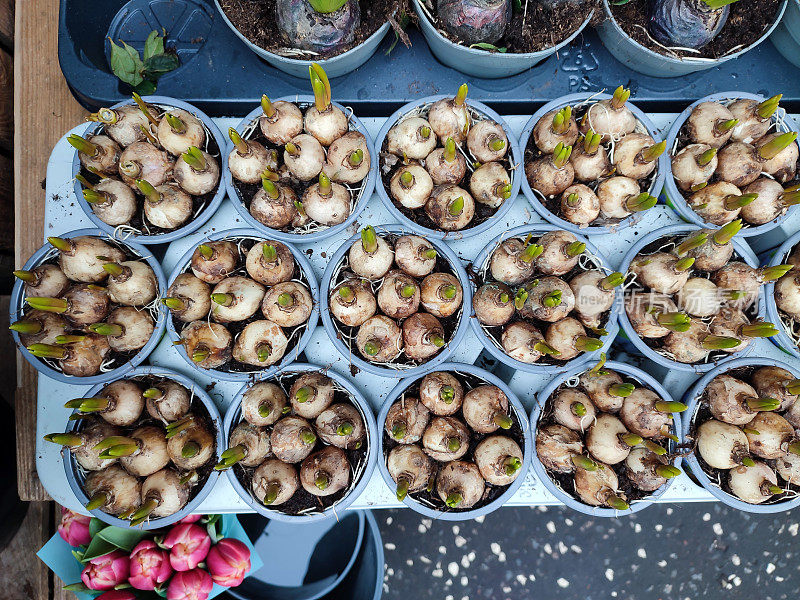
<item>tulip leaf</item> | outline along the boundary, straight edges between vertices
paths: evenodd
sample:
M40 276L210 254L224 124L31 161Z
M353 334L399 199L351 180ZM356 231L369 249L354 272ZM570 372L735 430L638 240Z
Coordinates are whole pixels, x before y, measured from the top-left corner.
M93 538L103 529L108 526L99 519L95 517L92 517L89 526L90 537Z
M86 585L81 582L66 585L61 589L68 591L86 593L91 593L92 591Z
M83 556L82 563L87 563L91 560L98 557L103 556L117 549L117 547L104 539L99 534L92 539L92 540Z
M109 39L111 46L110 62L111 68L115 75L124 82L132 86L135 86L142 82L143 78L141 72L143 65L138 53L136 50L124 42L119 46Z
M129 552L144 538L148 536L148 532L143 530L135 529L125 529L117 527L107 527L98 533L98 537L117 548Z
M161 53L146 59L144 62L144 69L145 75L149 77L153 76L157 77L163 74L176 69L179 65L179 61L177 55L173 54Z

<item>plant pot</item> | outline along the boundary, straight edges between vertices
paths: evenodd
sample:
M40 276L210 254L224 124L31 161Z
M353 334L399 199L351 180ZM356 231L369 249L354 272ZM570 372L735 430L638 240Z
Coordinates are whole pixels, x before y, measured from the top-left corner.
M752 504L744 501L727 492L718 486L711 483L711 479L702 468L694 451L695 445L692 439L695 419L704 390L716 376L738 368L754 366L775 366L788 370L796 377L800 377L800 371L795 366L764 357L752 357L728 361L716 367L702 376L685 394L683 401L688 407L681 423L681 432L679 436L684 444L691 444L692 451L685 456L686 463L697 481L718 500L730 507L750 513L767 514L776 513L790 510L800 505L800 496L791 499L770 504Z
M361 44L341 54L316 61L288 58L268 51L258 46L242 35L229 19L221 7L218 0L213 0L223 20L237 37L253 52L272 66L290 75L300 78L308 77L308 70L313 61L323 66L329 78L339 77L356 69L369 60L390 28L391 23L387 22Z
M362 133L365 137L370 156L371 164L369 173L363 181L363 185L358 196L355 200L352 213L343 223L325 228L315 232L305 233L290 233L268 227L253 217L241 196L228 169L224 173L226 189L234 207L247 225L272 239L284 242L311 244L345 231L353 224L364 209L373 193L378 176L378 158L370 135L363 123L351 110L336 102L331 103L349 115L350 130ZM235 128L244 137L244 131L263 114L261 107L256 107ZM314 97L310 95L299 95L277 99L272 102L283 101L310 105L314 103ZM312 184L313 180L307 183Z
M616 21L613 16L608 0L602 0L606 19L596 28L603 43L610 53L626 66L640 73L654 77L667 78L684 75L713 68L738 57L755 47L765 40L775 28L783 15L786 5L785 1L781 6L772 25L757 40L747 47L717 59L707 58L694 58L690 57L678 58L664 55L643 46L629 37Z
M268 377L297 359L309 341L318 321L319 288L312 267L305 254L290 244L285 244L292 253L297 267L302 271L314 306L302 334L294 347L288 348L281 362L261 370L253 365L251 370L241 372L202 368L196 365L186 351L185 346L176 343L176 350L181 357L193 370L206 376L226 381L245 381L257 377ZM213 232L188 249L178 261L175 269L170 276L167 284L171 286L177 276L186 271L194 251L198 245L207 241L216 241L231 238L256 238L260 240L268 240L272 238L256 230L244 228ZM171 314L167 314L166 323L167 333L173 342L180 342L181 338Z
M11 333L18 350L29 364L42 374L59 382L74 385L94 385L120 378L142 363L155 348L161 339L167 319L165 311L159 308L158 317L154 324L154 331L147 343L129 360L113 370L86 377L79 377L65 374L51 367L42 360L32 355L21 343L19 334L15 331ZM160 294L165 293L167 288L166 281L160 265L149 250L137 243L113 239L114 242L134 254L143 258L153 271L157 279ZM21 280L15 280L10 301L10 322L14 323L22 318L25 297L24 284ZM57 250L49 244L45 244L34 253L22 268L26 270L31 270L57 255ZM84 236L91 236L106 240L112 237L99 229L87 228L67 232L61 237L70 238Z
M261 569L255 572L237 587L226 590L229 595L237 600L258 600L267 597L271 600L317 600L328 597L345 579L356 565L364 545L368 542L367 511L348 511L337 520L332 519L303 525L301 537L295 525L266 518L258 514L240 515L242 526L250 539L254 541L255 550L258 555L270 558Z
M358 410L363 420L366 431L366 458L357 480L351 480L349 488L343 497L330 506L319 512L299 515L288 514L278 509L266 506L253 497L249 489L244 486L237 475L235 467L228 469L228 479L239 496L256 512L270 519L295 524L306 524L332 518L342 514L366 488L374 468L378 451L376 448L379 437L373 413L368 403L349 379L332 370L326 370L322 367L306 363L293 363L271 377L265 376L258 377L256 383L284 377L289 375L311 372L323 372L349 394L351 402ZM241 399L252 384L246 384L235 396L226 413L224 421L225 445L233 429L241 420Z
M700 374L705 373L715 368L716 364L726 363L735 358L748 356L753 350L755 344L751 342L744 350L733 353L728 353L716 361L698 364L683 363L669 359L649 347L636 332L633 328L628 318L626 310L621 309L619 313L619 320L623 333L624 339L633 346L633 350L668 370L687 372ZM702 229L694 225L673 225L658 229L645 236L632 246L623 259L620 268L620 272L627 273L634 257L646 246L662 238L695 232L699 232ZM731 260L740 260L755 268L758 268L758 260L745 241L734 237L732 241L734 248L734 254ZM762 286L758 299L756 310L758 319L764 319L766 315L766 308L765 293Z
M74 177L80 172L81 168L78 152L74 153L72 168L75 200L95 226L110 236L122 240L128 240L142 244L165 244L185 237L201 228L216 212L225 196L226 190L225 181L229 178L227 162L228 142L212 119L191 104L172 98L156 95L143 97L144 102L165 107L182 109L192 114L201 120L207 132L214 140L220 152L220 177L216 191L202 211L185 224L177 229L154 235L141 235L106 224L98 218L91 206L83 197L83 185ZM99 123L92 123L83 135L92 134L101 130L103 125ZM113 105L111 108L134 104L132 98Z
M420 225L400 211L390 196L382 178L381 169L378 165L386 137L390 129L402 118L415 109L431 104L442 99L453 98L447 95L434 95L407 103L387 118L377 136L375 142L376 158L376 189L384 206L396 221L415 233L429 239L456 240L478 235L487 231L502 220L510 209L519 193L521 181L525 179L524 173L518 173L513 169L509 170L512 187L510 196L489 218L477 225L469 226L465 229L447 232ZM502 127L506 135L511 152L506 154L512 165L522 165L523 155L515 134L500 115L484 104L467 97L466 104L477 112L481 113ZM489 54L480 50L482 54ZM423 211L421 208L414 211Z
M522 442L523 458L522 465L515 480L499 495L487 503L478 503L474 508L453 512L434 509L418 501L409 494L403 500L404 504L421 515L438 520L447 521L464 521L487 515L504 505L523 484L531 461L532 451L531 431L523 405L509 387L501 379L489 372L474 366L460 363L444 363L427 372L439 371L461 373L475 377L484 382L497 387L506 395L511 413L522 430L523 444ZM386 463L385 434L384 430L388 411L397 399L413 384L424 377L425 373L420 373L401 380L387 396L377 418L379 435L377 453L378 467L386 485L394 492L396 485L389 472ZM462 460L470 460L472 455L468 452ZM501 429L496 434L502 435Z
M374 363L364 360L357 351L352 350L343 342L329 309L329 297L332 281L353 243L361 240L360 233L353 236L340 246L329 260L321 281L319 300L320 312L325 331L336 348L345 359L352 363L353 368L383 377L398 378L405 378L424 374L441 365L461 342L466 334L468 323L468 316L471 304L471 283L458 257L444 242L435 239L425 238L448 263L461 285L463 293L461 315L450 340L440 352L420 365L412 367L393 368L384 363ZM416 233L402 225L382 225L374 227L378 236L389 234L402 235L412 235Z
M562 218L552 212L545 206L529 184L523 168L521 179L521 190L538 215L554 225L578 235L589 236L616 233L637 223L645 213L634 213L618 223L607 225L592 225L581 227ZM528 120L520 136L519 145L524 159L533 130L540 118L549 112L566 106L593 100L611 99L610 95L603 93L577 93L563 96L544 105ZM649 187L646 191L657 198L661 192L669 165L665 152L658 157L656 169ZM639 123L657 143L663 137L646 113L629 102L626 106L633 112Z
M673 483L674 479L668 479L666 483L646 497L632 502L628 510L622 511L611 508L590 506L566 491L554 481L540 460L536 450L536 435L533 435L532 467L537 478L553 496L570 508L591 516L600 517L615 517L635 513L649 506L664 494ZM540 416L547 401L556 390L571 379L576 378L589 369L588 364L571 368L553 380L539 393L530 417L532 430L538 431ZM624 363L609 361L603 366L637 381L658 394L664 401L672 401L672 397L657 380L641 369ZM680 435L681 413L673 413L673 434ZM671 464L679 468L681 461L681 456L677 456Z
M772 42L781 55L798 68L800 68L800 0L789 0L782 20L778 23L770 37Z
M617 288L615 301L610 310L605 328L608 332L601 348L593 352L585 352L572 359L560 364L524 363L509 356L486 331L480 322L471 314L470 323L476 335L481 341L485 349L496 359L513 370L536 374L558 373L574 369L589 362L599 360L600 354L608 352L619 330L618 316L621 311L622 300L619 288ZM500 243L509 238L527 236L530 232L534 236L563 229L550 223L540 225L523 225L502 233L489 242L471 263L477 274L481 272ZM613 271L610 267L608 261L602 254L589 240L578 235L578 241L586 243L586 251L599 260L601 268L609 273ZM477 279L471 281L472 287L476 286Z
M418 17L418 24L433 54L440 62L465 74L481 78L496 79L512 76L532 68L554 54L577 37L589 23L593 13L590 14L577 30L555 45L539 51L526 53L494 52L472 48L453 42L441 34L429 19L425 11L420 6L420 0L413 0L415 13Z
M694 108L702 102L714 101L721 102L734 99L747 98L759 101L765 100L764 96L745 92L733 91L709 95L693 103L683 110L670 127L667 136L667 150L663 155L668 169L664 184L664 188L667 204L673 208L683 220L705 228L715 228L719 226L707 222L690 207L682 192L676 184L672 173L671 160L667 155L672 153L676 147L678 137L681 129ZM794 205L787 208L782 215L771 221L762 225L744 227L736 236L743 237L749 237L764 234L777 227L787 219L796 213L798 206ZM796 125L788 114L782 114L778 130L782 132L799 131Z
M782 314L778 309L775 300L775 282L770 282L764 287L765 307L767 320L775 324L779 328L779 333L770 339L779 349L797 359L800 359L800 350L789 335L786 332L786 327L783 323ZM767 266L776 266L784 263L789 254L796 245L800 243L800 232L797 232L784 242L775 252L771 257Z
M216 405L204 388L180 373L158 366L145 366L132 369L119 379L130 379L135 377L152 375L173 380L184 387L192 393L192 403L201 402L216 430L215 435L216 450L214 460L219 460L225 440L223 436L222 420ZM212 468L205 481L197 492L183 508L170 516L150 519L136 527L146 530L153 530L171 525L194 513L216 484L219 473ZM85 506L90 500L83 488L84 474L69 450L63 450L62 454L65 472L69 484L79 503ZM95 517L107 524L123 528L131 528L130 522L104 512L100 509L88 511ZM84 397L92 397L103 389L104 384L98 384L87 391ZM68 432L77 431L81 420L68 421ZM78 414L77 410L72 414Z
M364 539L361 550L356 563L345 578L329 596L329 600L380 600L383 593L384 554L382 539L374 511L368 510L364 512L366 521Z

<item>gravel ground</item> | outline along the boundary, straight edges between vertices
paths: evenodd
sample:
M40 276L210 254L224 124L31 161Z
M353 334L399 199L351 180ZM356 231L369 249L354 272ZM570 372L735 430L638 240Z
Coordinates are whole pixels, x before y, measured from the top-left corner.
M748 515L715 503L695 504L657 505L623 519L594 519L563 507L505 508L478 520L456 523L431 521L409 510L375 511L383 538L386 561L384 600L516 600L557 597L561 600L654 599L695 600L703 598L770 600L796 598L800 577L798 514Z

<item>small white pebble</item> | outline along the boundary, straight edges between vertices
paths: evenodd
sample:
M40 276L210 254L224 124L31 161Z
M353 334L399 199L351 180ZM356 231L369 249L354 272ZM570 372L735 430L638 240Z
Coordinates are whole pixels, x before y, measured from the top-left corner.
M440 578L443 576L443 571L440 569L436 569L432 570L431 574L433 577Z
M469 557L465 555L465 556L462 557L461 562L461 566L465 569L469 567L470 563Z
M443 546L439 546L438 550L440 554L445 554L447 553L447 549L446 547L442 545Z
M433 520L432 519L424 518L421 521L421 522L426 528L430 529L432 525Z
M466 587L467 586L469 582L468 577L464 576L463 575L460 579L460 583L462 587Z
M496 555L500 554L501 549L500 545L496 542L492 542L490 545L491 552Z
M528 577L529 581L534 582L536 581L535 575L531 574Z
M454 542L456 547L463 547L466 543L467 541L463 536L457 535Z
M613 569L607 568L605 571L605 576L608 581L613 581L614 577L614 573Z
M662 559L657 562L657 565L661 568L666 567L667 565L667 561Z
M386 522L387 525L391 525L393 521L393 517L387 517Z
M567 553L568 549L568 548L563 542L559 542L558 546L559 550L559 552L563 555Z
M793 523L788 526L788 530L789 532L792 536L796 536L798 535L798 531L800 528L800 524L796 523Z
M552 548L550 544L549 543L545 543L543 547L544 552L548 554L552 554Z
M452 562L448 564L447 568L450 575L454 577L458 575L459 570L459 566L456 562Z
M390 550L391 551L396 549L396 545L393 543L386 543L384 546L386 550Z
M710 521L711 517L710 513L704 513L702 517L702 520L705 522Z
M570 550L576 554L580 554L582 553L582 549L578 546L576 545L572 545L571 547L570 545Z
M520 574L516 576L516 580L522 585L525 585L527 582L527 580L525 576L521 574Z
M506 561L506 555L505 553L501 551L498 556L498 562L502 562L501 563Z
M452 531L454 535L458 535L460 531L459 525L458 527L457 525L452 527Z
M474 551L472 551L467 555L468 557L470 562L473 562L475 559L476 555Z
M419 560L425 564L431 564L432 561L430 559L423 555L422 554L419 558Z
M392 577L394 574L394 569L390 568L387 568L387 572L386 572L389 577Z
M484 523L485 517L486 516L482 515L475 518L474 521L480 524Z
M639 548L637 551L637 555L639 558L646 559L647 557L646 550L643 548Z
M511 587L503 585L501 588L503 592L503 593L508 594L511 592Z
M722 535L723 533L723 529L720 523L714 523L712 527L712 529L716 535Z
M427 530L424 525L420 524L418 527L418 531L420 534L424 534L428 531Z
M469 597L470 596L462 596L462 599L460 600L470 600Z
M776 568L774 564L770 562L766 567L766 573L768 574L772 574L775 570Z
M742 582L741 578L737 576L735 576L733 580L734 587L735 586L740 586Z
M571 519L567 518L564 521L567 526L572 526L574 522Z
M413 566L413 564L414 564L412 559L407 559L406 562L407 566Z
M640 533L642 531L642 527L640 523L635 523L634 526L634 530L636 533Z
M737 553L731 556L731 561L734 566L740 566L741 562L741 560Z
M660 532L663 530L663 526L662 524L658 524L654 526L655 531Z
M776 576L775 579L775 581L779 583L784 581L784 577L780 576Z
M454 597L451 595L447 595L445 598L445 600L454 600Z
M547 530L551 533L555 533L556 531L556 527L553 521L548 521L546 525Z
M566 588L570 585L568 580L564 578L559 578L556 583L561 588Z

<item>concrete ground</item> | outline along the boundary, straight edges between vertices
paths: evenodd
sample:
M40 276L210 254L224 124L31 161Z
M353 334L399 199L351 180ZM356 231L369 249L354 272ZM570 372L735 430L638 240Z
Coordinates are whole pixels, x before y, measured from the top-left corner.
M799 514L751 515L726 508L718 503L657 505L621 519L592 518L563 507L504 508L482 519L458 523L430 521L409 510L376 511L383 538L386 561L384 600L524 600L528 599L591 600L691 600L722 598L726 600L778 600L796 597L800 578Z

